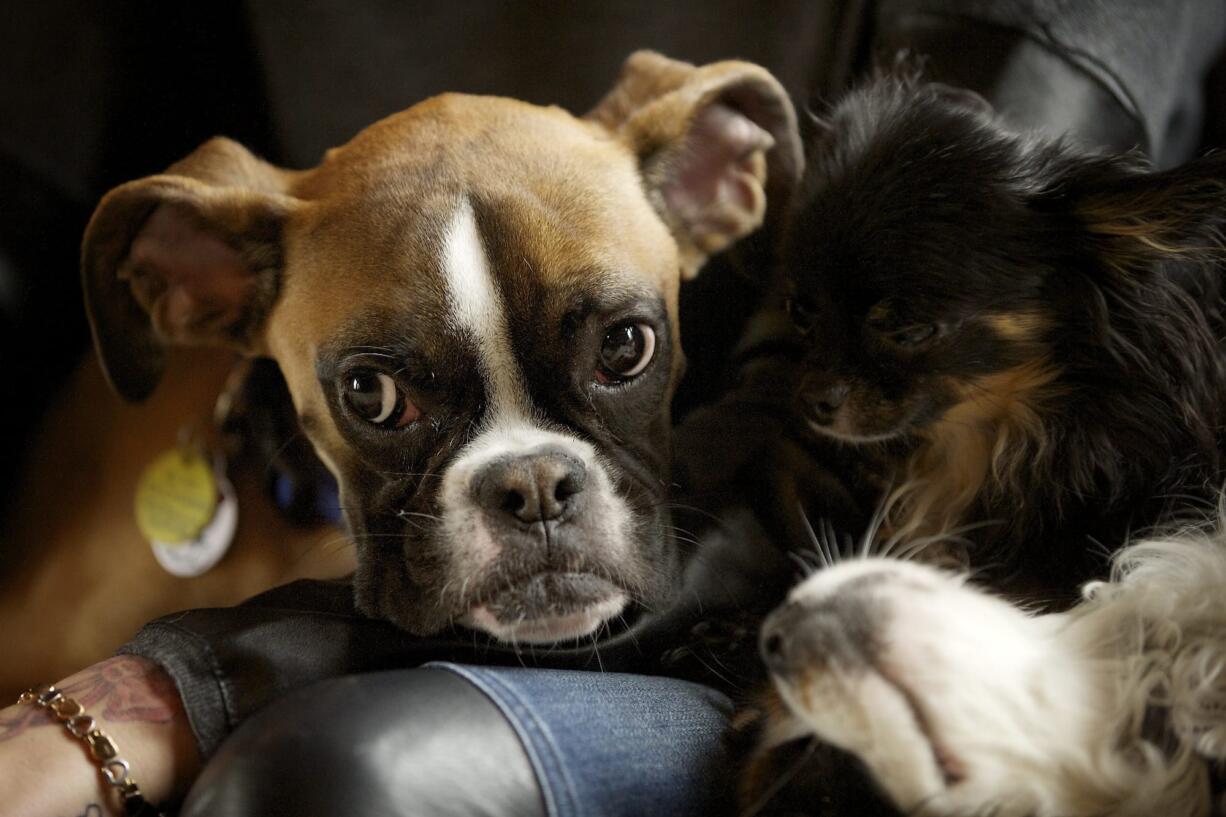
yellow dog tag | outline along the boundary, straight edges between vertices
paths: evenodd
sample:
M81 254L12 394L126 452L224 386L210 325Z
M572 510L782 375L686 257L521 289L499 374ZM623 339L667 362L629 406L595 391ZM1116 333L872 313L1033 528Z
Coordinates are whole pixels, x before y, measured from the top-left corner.
M218 500L218 490L212 464L194 448L185 446L165 453L148 466L138 482L135 501L136 520L140 531L149 541L167 544L181 544L195 539L214 516Z

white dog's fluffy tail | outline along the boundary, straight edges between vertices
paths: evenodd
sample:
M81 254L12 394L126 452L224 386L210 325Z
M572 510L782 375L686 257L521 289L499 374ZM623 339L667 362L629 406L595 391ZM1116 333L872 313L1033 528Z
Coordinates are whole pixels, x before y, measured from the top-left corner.
M1168 535L1147 538L1122 549L1113 560L1112 581L1087 585L1085 602L1073 612L1067 636L1077 639L1085 655L1118 662L1120 717L1117 732L1120 750L1149 771L1138 779L1133 804L1152 803L1154 814L1189 815L1209 813L1209 765L1226 759L1226 523L1220 518L1214 525L1188 526Z

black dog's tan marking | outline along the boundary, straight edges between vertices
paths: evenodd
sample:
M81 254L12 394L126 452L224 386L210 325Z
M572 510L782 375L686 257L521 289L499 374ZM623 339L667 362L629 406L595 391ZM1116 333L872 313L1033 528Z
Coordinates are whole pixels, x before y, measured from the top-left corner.
M1046 403L1055 399L1059 372L1053 363L1040 359L1004 371L950 384L951 390L962 398L933 422L915 433L921 442L906 462L899 485L885 500L891 509L889 535L907 537L930 536L959 527L981 495L1000 496L1011 491L1025 490L1026 469L1051 443L1043 417ZM1014 333L1018 324L1008 316L997 316L992 328L1006 338L999 325L1003 323L1007 332Z

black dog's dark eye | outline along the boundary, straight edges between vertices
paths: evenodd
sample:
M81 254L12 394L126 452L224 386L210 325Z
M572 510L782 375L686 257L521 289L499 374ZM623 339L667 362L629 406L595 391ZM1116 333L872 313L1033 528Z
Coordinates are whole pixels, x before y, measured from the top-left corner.
M791 297L786 300L786 306L789 317L796 330L802 334L807 334L813 329L815 322L814 310L808 302L801 298Z
M358 370L346 376L343 385L343 396L351 410L366 422L386 428L400 428L421 417L421 412L404 394L397 386L392 377L384 373L367 370Z
M602 340L596 374L597 383L606 384L628 380L638 375L644 371L653 358L656 344L655 331L646 323L622 323L608 330Z
M888 337L894 344L904 347L914 347L922 344L934 338L938 332L938 327L934 323L907 327L890 333Z

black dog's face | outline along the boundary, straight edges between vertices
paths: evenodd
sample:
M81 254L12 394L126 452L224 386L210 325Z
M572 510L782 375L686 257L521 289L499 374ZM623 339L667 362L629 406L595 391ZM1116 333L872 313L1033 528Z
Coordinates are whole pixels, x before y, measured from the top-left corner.
M799 391L802 407L815 430L849 442L881 441L920 431L959 412L977 412L981 403L1003 392L1021 390L1043 378L1044 336L1054 317L1045 301L1048 277L1068 261L1057 220L1028 203L1034 168L1027 167L1017 139L1001 133L985 112L946 88L887 81L851 94L838 107L811 146L807 177L788 238L784 271L792 286L791 308L794 321L809 340L808 369Z
M846 95L810 140L807 173L790 220L781 271L797 328L807 336L805 368L796 387L797 405L815 432L854 444L882 442L881 453L894 460L879 476L894 483L889 528L932 533L965 523L973 503L992 502L1009 515L1016 533L1022 511L1049 515L1064 497L1117 496L1132 490L1148 498L1172 485L1216 482L1222 398L1222 230L1226 215L1226 161L1216 153L1174 169L1154 173L1139 156L1095 154L1010 131L977 96L910 78L884 77ZM1197 476L1171 473L1176 458L1206 469ZM1047 490L1051 507L1037 500Z

